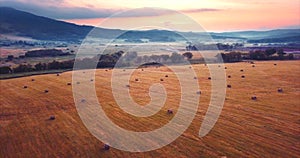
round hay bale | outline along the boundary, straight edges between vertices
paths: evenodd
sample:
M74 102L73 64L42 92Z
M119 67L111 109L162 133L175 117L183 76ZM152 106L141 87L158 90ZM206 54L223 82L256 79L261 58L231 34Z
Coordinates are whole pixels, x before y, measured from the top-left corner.
M45 91L44 89L44 93L48 93L50 91L46 89Z
M165 75L166 79L168 76L169 75Z
M53 115L52 114L49 118L49 120L55 120L57 118Z
M284 92L283 91L283 89L282 88L278 88L277 92L278 91L280 93Z
M76 82L76 84L80 84L80 82Z
M35 79L31 79L31 81L35 81Z
M250 98L253 100L257 100L257 97L255 95Z
M109 150L110 148L111 147L107 144L104 144L104 150Z
M219 64L218 67L221 67Z
M243 72L245 70L242 69L239 71Z
M29 88L27 86L23 86L24 89Z
M255 65L252 65L252 67L255 67Z
M136 82L140 80L136 78L135 80Z
M211 77L208 77L208 80L211 80Z
M173 110L169 109L167 111L168 114L173 114Z
M228 75L228 78L231 78L231 75Z
M58 74L57 72L56 76L60 76L59 72Z
M227 84L227 88L231 88L231 87L230 83L228 86Z
M224 68L227 69L227 67Z
M197 79L197 77L194 77L194 79Z
M109 71L107 69L104 71Z
M201 91L200 90L195 93L197 94L201 94Z
M67 85L71 85L71 83L67 83Z
M124 72L127 70L123 69Z
M141 69L141 71L144 71L144 69Z
M274 65L275 66L277 66L276 62Z
M254 64L253 60L252 62L251 60L250 64Z
M164 81L161 77L160 81Z
M92 82L95 80L91 79L89 80Z
M85 99L81 99L82 104L83 103L87 101Z
M130 88L130 85L126 85L127 88Z
M244 74L243 76L242 74L241 78L245 78Z

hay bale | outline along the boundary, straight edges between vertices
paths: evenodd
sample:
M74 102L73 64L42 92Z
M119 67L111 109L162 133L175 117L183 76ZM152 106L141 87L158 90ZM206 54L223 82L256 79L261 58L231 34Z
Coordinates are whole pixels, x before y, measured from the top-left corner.
M95 80L91 79L90 79L91 82Z
M282 88L278 88L277 92L278 91L280 93L284 92L283 91L283 89Z
M194 77L194 79L197 79L197 77Z
M127 70L123 69L124 72Z
M76 84L80 84L80 82L76 82Z
M130 88L130 85L126 85L127 88Z
M241 78L245 78L244 74L243 76L242 74Z
M257 97L255 95L250 98L253 100L257 100Z
M255 65L252 65L252 67L255 67Z
M71 85L71 83L67 83L67 85Z
M165 75L166 79L168 76L169 75Z
M52 114L49 118L49 120L55 120L57 118L53 115Z
M169 109L167 111L168 114L173 114L173 110Z
M29 88L27 86L23 86L24 89Z
M277 66L276 62L274 65L275 66Z
M242 69L239 71L243 72L245 70Z
M57 72L56 76L60 76L59 72L58 74Z
M195 93L197 94L201 94L201 91L200 90Z
M104 71L109 71L107 69Z
M35 81L35 79L31 79L31 81Z
M141 71L144 71L144 69L141 69Z
M87 101L85 99L81 99L82 104L83 103Z
M104 150L109 150L110 148L111 147L107 144L104 144Z
M211 80L211 77L208 77L208 80Z
M50 91L46 89L45 91L44 89L44 93L48 93Z
M140 80L136 78L135 81L139 81Z
M164 81L161 77L160 81Z
M230 83L228 86L227 84L227 88L231 88L231 87Z
M224 68L227 69L227 67Z
M231 75L228 75L228 78L231 78Z
M218 67L221 67L219 64Z

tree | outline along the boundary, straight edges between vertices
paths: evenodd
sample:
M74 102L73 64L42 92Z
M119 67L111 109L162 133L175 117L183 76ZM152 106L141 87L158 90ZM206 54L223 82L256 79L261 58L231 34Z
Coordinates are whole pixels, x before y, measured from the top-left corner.
M30 72L34 70L32 67L33 66L29 64L25 65L23 64L21 64L12 70L14 71L12 72L16 73L21 72L19 73L24 72Z
M255 60L266 60L267 59L266 54L265 52L260 50L255 50L257 51L250 51L249 54L250 59Z
M60 69L60 62L53 60L53 62L49 63L48 64L48 68L49 70L53 70Z
M171 54L173 55L170 56L170 58L173 63L177 63L182 61L183 60L183 56L175 52Z
M12 59L13 61L14 56L12 55L8 55L7 60L11 61Z
M12 73L12 69L8 66L2 66L4 67L0 67L0 74L7 74Z
M285 53L284 53L283 49L279 49L277 52L279 59L280 60L282 60L284 56L284 54L287 54Z
M238 62L242 60L242 57L240 52L236 52L235 51L228 53L224 54L226 53L221 53L221 56L224 62Z
M265 52L267 56L270 56L276 53L276 49L272 48L270 49L266 49Z
M185 52L187 53L181 54L188 59L188 60L192 58L193 56L194 55L190 52Z
M151 55L150 58L152 60L155 62L159 62L160 56L156 55Z
M167 61L170 57L169 55L163 54L161 55L160 55L163 61Z

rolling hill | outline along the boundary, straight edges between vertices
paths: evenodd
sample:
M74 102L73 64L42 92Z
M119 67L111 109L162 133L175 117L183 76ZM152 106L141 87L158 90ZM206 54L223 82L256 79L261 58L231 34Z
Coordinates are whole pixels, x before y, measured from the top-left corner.
M120 35L119 39L124 39L130 41L138 41L141 39L148 39L149 41L160 42L171 42L185 39L180 35L193 38L204 37L208 35L200 32L176 32L164 30L153 30L139 31L133 30L129 31L117 29L109 29L83 25L79 25L36 15L26 12L7 7L0 7L0 34L10 34L20 36L29 37L35 39L41 40L64 41L77 41L82 40L94 27L97 34L95 37L100 38L111 38ZM295 42L299 42L300 29L278 29L280 30L260 31L250 31L230 32L218 33L210 32L211 37L214 39L227 39L250 40L250 42Z

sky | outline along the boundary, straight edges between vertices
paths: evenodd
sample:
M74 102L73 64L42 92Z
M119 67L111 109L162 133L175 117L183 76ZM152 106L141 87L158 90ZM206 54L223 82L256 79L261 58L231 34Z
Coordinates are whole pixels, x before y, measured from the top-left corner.
M200 31L194 22L200 25L204 30L221 32L226 31L253 30L267 30L281 28L300 28L300 0L236 0L148 0L71 0L0 0L0 6L6 6L25 11L35 14L82 25L91 25L112 28L127 29L131 29L139 27L149 27L153 26L161 28L178 29L181 31ZM136 10L131 9L143 8Z

